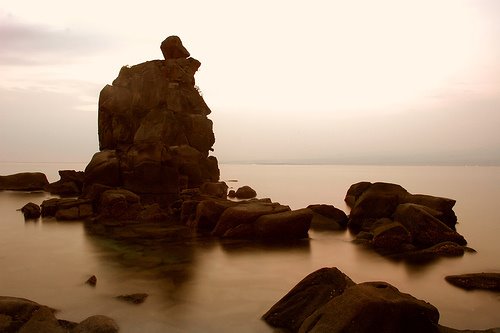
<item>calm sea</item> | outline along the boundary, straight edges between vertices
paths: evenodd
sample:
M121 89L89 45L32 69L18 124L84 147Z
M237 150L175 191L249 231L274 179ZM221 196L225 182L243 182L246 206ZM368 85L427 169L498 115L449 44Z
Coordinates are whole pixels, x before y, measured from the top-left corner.
M293 247L274 247L241 242L221 242L204 238L177 241L152 248L142 245L126 245L87 235L81 222L57 222L50 219L26 223L18 209L30 201L40 204L48 195L44 193L30 193L0 192L0 294L28 298L58 309L60 318L78 321L95 314L105 314L117 320L123 332L273 332L259 317L306 275L321 267L336 266L357 282L381 280L391 283L401 291L430 302L440 310L440 324L462 329L481 329L500 326L500 294L479 291L467 292L447 284L444 279L445 275L478 272L500 272L500 167L368 166L308 165L221 165L221 178L234 188L244 185L251 185L261 197L269 197L294 209L317 203L329 203L348 212L342 199L350 185L360 181L381 181L398 183L412 193L421 193L457 199L455 211L459 219L458 230L478 252L460 258L444 259L422 266L393 262L354 245L348 232L310 232L310 239ZM0 175L26 171L44 171L52 182L57 180L57 169L83 169L85 164L58 164L0 163ZM132 305L118 301L114 296L145 291L150 295L142 305ZM94 273L98 280L96 288L85 285L84 281Z

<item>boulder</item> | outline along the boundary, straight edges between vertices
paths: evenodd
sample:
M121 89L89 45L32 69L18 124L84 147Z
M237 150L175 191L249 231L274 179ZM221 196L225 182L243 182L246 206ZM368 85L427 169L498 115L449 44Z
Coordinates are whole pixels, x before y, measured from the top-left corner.
M200 186L200 190L201 194L223 199L227 198L228 185L224 182L205 182Z
M255 198L257 195L256 191L249 186L246 186L246 185L237 189L234 195L235 195L235 198L240 199L248 199Z
M99 203L99 212L101 218L119 220L136 220L142 208L140 201L140 197L132 192L124 189L111 189L113 190L108 190L102 193Z
M404 332L409 333L438 332L439 312L435 307L408 294L401 293L398 289L385 282L366 282L346 288L342 294L332 299L305 319L298 332L329 332L334 333L339 332L378 332L395 333Z
M187 58L191 55L183 45L181 39L177 36L169 36L162 42L160 47L165 59Z
M54 217L58 220L74 220L85 219L89 217L93 216L94 212L93 208L92 201L88 199L64 198L60 199L56 198L46 200L41 203L41 213L42 217Z
M343 230L347 227L348 219L349 219L345 212L337 208L332 205L320 204L316 204L314 205L310 205L306 208L310 209L313 214L311 225L311 229L322 230Z
M254 223L255 233L255 237L259 239L272 240L290 240L306 238L308 237L308 231L310 227L312 218L313 215L309 209L302 209L300 210L288 211L272 214L267 214L259 217Z
M450 275L445 277L446 281L453 285L463 289L469 290L478 289L494 291L500 291L500 273L473 273L469 274L455 275Z
M74 327L71 333L119 333L119 328L115 321L111 318L106 316L100 315L96 315L89 317L84 320Z
M412 242L412 237L410 233L401 223L395 222L389 219L385 218L380 220L378 225L373 231L373 236L372 243L374 247L380 249L385 249L394 252L400 251L404 245Z
M236 205L234 202L227 200L222 200L210 199L201 201L196 207L196 211L194 220L190 223L188 225L195 228L200 230L211 231L215 228L219 219L225 210Z
M44 190L49 183L45 174L38 172L22 172L24 173L11 174L13 175L0 176L0 190L25 191L35 191Z
M418 247L424 248L448 241L456 243L460 245L467 245L464 237L430 214L425 206L407 203L409 204L400 204L394 214L394 221L398 222L404 226L409 231L412 236L413 243Z
M236 227L241 224L250 224L256 221L259 217L263 215L281 213L281 212L290 211L290 207L281 205L277 203L249 202L241 203L236 206L228 208L223 212L212 232L213 235L218 236L223 236L229 230Z
M79 324L64 320L59 320L54 316L55 310L51 308L26 299L6 296L0 296L0 332L13 333L65 333L69 332L74 333L118 333L118 327L113 319L100 315L93 316L86 319Z
M25 205L21 208L21 212L23 213L25 219L36 219L40 217L41 215L41 207L36 204L32 202L29 202L29 203Z
M292 332L297 332L302 324L311 314L334 298L342 294L346 288L356 284L346 275L336 268L322 268L308 275L274 305L263 315L263 319L269 324L274 327L286 328Z
M81 194L83 186L85 175L83 171L67 170L59 170L60 180L52 183L46 186L45 190L53 194L58 195L64 197L79 196Z
M447 241L448 242L443 242L427 248L421 249L413 249L406 252L394 255L395 258L401 258L411 262L422 263L434 260L441 257L456 257L463 256L465 252L466 248L456 243Z

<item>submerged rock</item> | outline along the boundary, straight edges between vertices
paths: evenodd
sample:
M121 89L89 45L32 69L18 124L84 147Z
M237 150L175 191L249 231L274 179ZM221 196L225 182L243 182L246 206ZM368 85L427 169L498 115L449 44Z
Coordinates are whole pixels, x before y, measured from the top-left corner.
M0 332L13 333L17 332L22 333L66 333L70 331L73 333L118 333L118 327L115 321L108 317L100 315L89 317L78 324L68 321L57 319L54 314L55 310L27 299L7 296L0 296Z
M38 172L24 172L10 175L0 176L0 190L25 191L37 191L44 190L49 183L45 174Z
M457 219L453 209L456 200L419 194L411 194L398 184L361 182L352 185L347 192L345 199L346 203L351 207L348 224L349 229L357 235L358 242L372 246L378 252L400 258L420 261L432 259L441 256L458 256L463 255L467 242L455 229Z
M21 212L23 213L24 217L26 220L31 219L36 219L40 217L41 215L41 208L37 204L30 202L29 203L25 205L21 208Z
M445 277L446 281L453 285L463 289L470 290L476 289L489 290L493 291L500 292L500 273L470 273L472 274L452 275Z
M356 284L351 279L336 268L323 268L310 274L300 282L268 311L263 315L263 319L271 326L284 329L290 332L321 332L338 333L345 332L368 333L376 332L395 333L412 333L433 332L437 333L480 332L498 332L498 328L483 331L469 330L457 330L439 325L439 311L431 304L407 294L401 292L395 287L385 282L367 282Z
M349 219L345 212L337 208L332 205L322 204L315 204L313 205L309 205L307 208L311 210L313 214L313 217L311 225L311 229L322 230L343 230L347 228L347 224Z
M144 302L149 295L145 293L137 293L133 294L130 294L117 296L116 298L123 301L134 304L140 304Z

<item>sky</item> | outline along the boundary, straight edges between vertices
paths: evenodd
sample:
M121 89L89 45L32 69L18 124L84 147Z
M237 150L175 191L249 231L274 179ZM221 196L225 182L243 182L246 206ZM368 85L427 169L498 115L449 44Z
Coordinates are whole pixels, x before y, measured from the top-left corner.
M0 161L87 162L98 149L97 128L97 107L99 91L116 78L121 67L161 58L160 44L168 35L178 35L192 56L203 63L195 77L211 112L216 140L214 155L222 162L304 163L443 164L500 164L500 0L395 0L263 1L196 0L188 1L58 1L0 0Z

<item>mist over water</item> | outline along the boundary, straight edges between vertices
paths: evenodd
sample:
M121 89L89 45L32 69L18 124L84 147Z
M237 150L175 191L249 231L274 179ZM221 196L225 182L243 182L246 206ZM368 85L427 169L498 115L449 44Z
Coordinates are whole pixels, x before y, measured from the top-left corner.
M478 272L499 272L498 258L500 245L497 239L500 232L500 214L496 205L500 194L500 167L441 167L294 165L236 165L222 164L221 179L227 181L230 187L249 185L256 189L259 197L267 197L295 209L318 203L328 203L346 211L343 199L349 185L361 181L381 181L398 183L410 192L448 197L458 200L455 209L459 222L457 229L479 253L451 259L447 258L422 266L391 261L352 243L349 232L309 232L310 239L288 246L266 245L243 241L213 239L202 235L182 237L160 244L153 242L136 242L128 244L89 235L81 222L58 222L52 219L25 222L21 213L15 210L30 201L39 204L50 195L41 192L35 193L0 192L0 266L0 295L25 297L60 310L58 317L78 321L95 314L105 314L115 319L123 332L273 332L259 317L306 275L321 267L336 266L356 282L380 280L387 281L402 291L429 302L438 308L441 315L440 324L457 328L483 329L500 326L500 298L498 294L479 291L467 292L447 284L444 279L445 275ZM0 175L23 171L44 171L52 181L57 180L57 170L66 168L83 169L85 164L62 165L52 164L0 164ZM117 295L144 292L150 295L142 305L132 305L113 299ZM95 289L83 283L94 273L98 280Z

